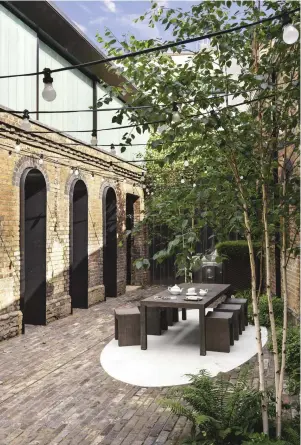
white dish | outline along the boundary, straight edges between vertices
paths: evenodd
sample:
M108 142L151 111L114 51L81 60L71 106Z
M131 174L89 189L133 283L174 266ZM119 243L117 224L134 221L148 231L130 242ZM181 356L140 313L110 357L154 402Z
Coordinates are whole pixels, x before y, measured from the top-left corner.
M186 296L197 296L197 293L186 293Z
M189 295L191 296L186 296L185 300L190 301L201 301L202 299L202 297L196 296Z

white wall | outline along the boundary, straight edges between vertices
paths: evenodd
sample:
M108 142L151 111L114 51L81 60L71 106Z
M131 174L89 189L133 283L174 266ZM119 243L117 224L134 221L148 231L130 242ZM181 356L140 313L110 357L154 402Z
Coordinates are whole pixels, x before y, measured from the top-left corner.
M8 11L0 4L0 75L19 74L30 72L36 72L37 48L36 34L21 21ZM0 105L8 107L14 110L22 111L25 109L36 111L36 79L33 75L32 77L26 77L7 79L0 79ZM33 119L37 116L32 115Z
M53 85L57 94L56 99L52 102L48 102L43 99L41 94L44 87L43 80L43 76L40 76L40 87L39 110L85 110L92 106L93 102L93 92L92 81L78 70L69 70L52 74L53 80ZM82 113L65 113L45 114L41 113L39 117L40 121L50 126L64 131L71 130L91 130L87 133L69 133L73 136L90 144L93 118L91 112ZM39 70L42 71L45 67L53 69L70 66L68 62L45 44L40 41L39 58Z
M38 43L36 33L2 6L0 4L0 75L19 74L37 71L37 47ZM92 81L78 70L70 70L52 74L54 81L53 85L57 93L56 99L52 102L48 102L43 99L41 94L44 87L43 76L39 76L39 111L89 109L93 102L93 90ZM37 99L36 76L11 79L0 79L0 105L19 111L26 109L34 112L37 108ZM85 112L81 113L67 113L39 114L39 121L60 131L77 130L88 130L88 132L70 133L74 137L85 142L90 143L93 124L93 112ZM112 124L112 118L115 112L98 112L98 129L114 127L117 129L98 133L98 143L106 145L113 143L117 144L122 143L123 134L131 129L119 129L120 125ZM52 69L70 66L68 62L40 40L39 45L39 72L46 67ZM145 146L127 148L125 153L121 154L118 147L116 153L128 160L136 159L137 153L145 153ZM133 143L147 144L148 133L140 135L136 133L136 137ZM107 108L113 108L126 106L123 102L116 98L108 105L103 106ZM97 98L103 97L105 90L97 85ZM129 125L128 119L124 119L123 125ZM36 119L36 114L31 114L32 119ZM102 147L110 152L110 147Z

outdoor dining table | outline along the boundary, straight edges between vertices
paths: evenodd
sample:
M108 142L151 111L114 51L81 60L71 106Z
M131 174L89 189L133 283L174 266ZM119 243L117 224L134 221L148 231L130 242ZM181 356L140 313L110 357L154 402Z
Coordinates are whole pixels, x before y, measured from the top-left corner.
M231 284L193 283L185 283L179 285L183 290L181 294L176 296L176 299L163 299L172 295L166 290L157 294L146 298L140 301L141 342L141 350L147 350L147 307L173 308L182 309L182 319L186 320L186 309L199 309L200 343L200 355L206 355L206 337L205 314L205 309L209 306L222 295L230 291ZM202 297L202 300L196 301L185 301L187 289L192 287L196 288L196 292L199 297L199 289L208 289L208 293Z

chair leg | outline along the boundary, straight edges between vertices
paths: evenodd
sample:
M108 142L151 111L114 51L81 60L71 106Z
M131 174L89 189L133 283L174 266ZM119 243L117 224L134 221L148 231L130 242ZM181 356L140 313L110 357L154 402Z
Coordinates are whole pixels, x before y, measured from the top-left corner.
M166 309L164 308L162 308L161 311L161 328L164 332L164 330L168 330L167 313Z
M182 311L182 320L187 320L187 312L185 308L183 308Z
M166 309L167 313L167 318L168 326L173 326L173 313L172 308L168 308Z
M115 340L118 340L118 320L116 316L115 317Z
M176 308L174 309L173 310L173 322L178 322L179 320L179 313L177 308Z

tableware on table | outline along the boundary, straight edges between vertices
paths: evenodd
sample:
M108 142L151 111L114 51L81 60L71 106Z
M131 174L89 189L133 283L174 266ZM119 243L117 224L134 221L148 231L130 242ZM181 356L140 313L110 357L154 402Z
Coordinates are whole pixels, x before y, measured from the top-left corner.
M199 294L203 296L207 294L208 293L208 289L200 289Z
M192 288L188 288L187 293L188 294L195 294L196 292L196 291L195 287L190 287Z
M168 287L168 291L173 295L177 295L181 294L181 293L183 289L182 289L177 285L175 285L171 287Z
M187 295L186 293L186 296L184 300L189 301L201 301L203 298L199 296L195 295Z
M195 292L188 292L187 291L186 296L196 296L199 295Z

